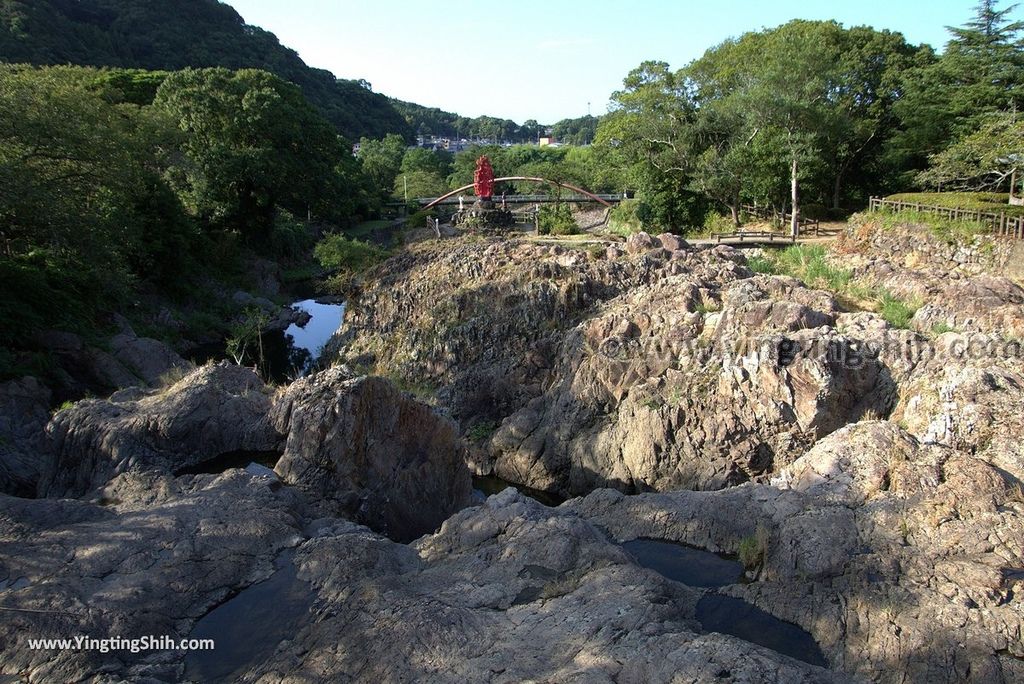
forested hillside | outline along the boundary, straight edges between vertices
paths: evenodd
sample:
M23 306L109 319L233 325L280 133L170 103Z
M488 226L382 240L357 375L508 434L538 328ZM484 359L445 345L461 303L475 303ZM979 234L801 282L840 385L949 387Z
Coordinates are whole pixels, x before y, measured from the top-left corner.
M176 70L189 67L261 68L300 86L304 94L337 129L351 141L363 136L380 137L393 132L408 137L412 132L405 120L386 97L372 92L364 82L338 79L331 72L307 66L295 51L280 44L275 35L258 27L245 24L243 18L229 6L215 0L49 0L1 0L0 5L0 61L41 65L68 64L140 68L150 70Z

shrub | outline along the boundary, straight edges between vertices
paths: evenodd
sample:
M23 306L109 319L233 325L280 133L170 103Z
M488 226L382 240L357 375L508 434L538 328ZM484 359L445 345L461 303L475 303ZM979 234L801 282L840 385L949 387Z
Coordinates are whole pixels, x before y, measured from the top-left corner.
M720 233L729 233L734 231L735 227L732 221L731 217L715 212L709 212L705 217L703 226L705 234Z
M642 223L637 214L637 210L639 206L638 200L632 199L623 201L609 211L608 228L610 232L626 237L642 230Z
M574 235L581 231L568 206L563 204L541 206L538 217L538 233L553 235Z
M769 535L767 530L759 523L754 534L746 537L741 540L739 544L738 551L739 560L747 570L754 570L763 564L768 550Z
M747 266L754 272L769 275L773 275L778 274L778 270L774 261L762 254L753 254L747 258Z
M387 255L383 249L369 243L348 238L339 234L333 234L327 236L314 247L314 254L317 260L325 269L348 273L357 273L366 269L384 259Z
M473 443L481 443L487 441L499 427L496 422L486 421L475 424L466 431L466 438Z
M268 241L269 252L273 255L288 258L296 258L307 252L314 242L311 230L307 225L285 210L277 210Z

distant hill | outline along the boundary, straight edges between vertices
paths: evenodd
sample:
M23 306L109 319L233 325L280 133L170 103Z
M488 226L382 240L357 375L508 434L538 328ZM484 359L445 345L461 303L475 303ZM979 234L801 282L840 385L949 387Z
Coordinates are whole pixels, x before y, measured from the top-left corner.
M274 34L246 23L233 8L216 0L0 0L0 60L13 63L58 64L143 68L151 70L175 70L187 67L262 68L299 85L305 94L346 137L355 140L362 136L381 137L392 132L410 138L415 131L387 97L372 92L364 82L338 79L328 71L308 67L294 50L282 46Z

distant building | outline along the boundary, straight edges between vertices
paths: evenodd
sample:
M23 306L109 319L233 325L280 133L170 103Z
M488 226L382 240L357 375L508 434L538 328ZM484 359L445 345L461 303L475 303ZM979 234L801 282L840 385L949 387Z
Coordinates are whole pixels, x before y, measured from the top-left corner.
M555 144L556 141L554 137L549 135L539 137L539 146L543 147Z

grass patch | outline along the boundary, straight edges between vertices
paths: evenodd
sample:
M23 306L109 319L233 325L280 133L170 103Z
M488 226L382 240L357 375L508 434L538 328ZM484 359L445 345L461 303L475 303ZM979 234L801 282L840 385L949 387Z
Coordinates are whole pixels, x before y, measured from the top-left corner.
M896 328L909 328L910 322L919 307L917 303L905 302L895 297L887 291L883 291L878 301L880 307L878 313L888 322Z
M753 272L768 275L775 275L779 273L773 259L767 257L762 254L756 254L747 258L747 265Z
M935 193L921 192L919 193L900 193L891 195L885 198L889 200L952 208L958 208L995 213L1005 212L1006 216L1024 216L1024 207L1008 205L1009 193L975 192L949 192Z
M825 247L818 245L793 245L779 252L776 261L776 266L781 273L792 275L799 278L812 287L831 290L838 293L847 291L852 281L852 274L848 270L833 266L829 261Z
M638 200L624 200L611 209L609 213L607 225L607 232L624 237L628 237L633 234L643 230L642 222L637 215Z
M805 245L797 244L775 252L764 251L763 256L748 258L748 267L752 259L756 259L754 271L761 273L793 276L809 286L830 291L851 309L867 309L877 313L893 326L899 328L908 328L912 318L920 306L919 302L905 301L887 291L872 287L856 280L851 271L835 265L830 261L826 248L821 245Z
M738 556L740 561L747 570L754 570L763 564L768 551L769 537L768 530L758 523L755 533L740 540L738 551Z
M487 441L494 433L498 427L498 423L491 421L486 421L475 424L468 429L466 433L466 438L473 443L481 443Z

